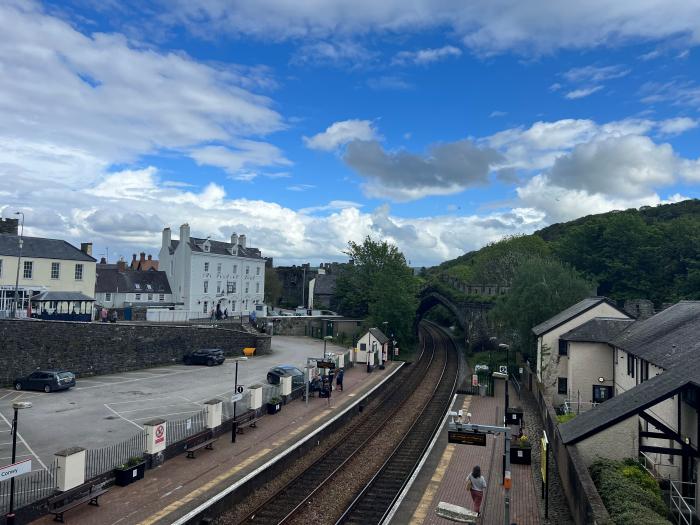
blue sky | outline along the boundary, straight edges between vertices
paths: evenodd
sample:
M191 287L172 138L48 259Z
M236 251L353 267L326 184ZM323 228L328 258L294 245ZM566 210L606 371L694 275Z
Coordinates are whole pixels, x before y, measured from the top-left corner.
M369 235L396 243L414 265L431 265L504 237L592 213L698 197L700 177L698 53L700 6L692 1L590 2L575 7L546 1L476 0L466 8L458 1L343 0L172 1L159 3L74 1L34 3L11 0L0 5L0 70L0 208L6 216L18 209L25 211L29 233L95 243L95 253L128 258L135 251L157 252L162 228L189 222L195 235L226 238L235 230L280 264L342 260L346 242Z

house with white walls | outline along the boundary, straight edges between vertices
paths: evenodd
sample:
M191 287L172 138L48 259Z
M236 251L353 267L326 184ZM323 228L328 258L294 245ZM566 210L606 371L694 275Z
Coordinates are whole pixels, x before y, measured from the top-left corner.
M162 244L159 256L159 270L166 272L175 303L181 303L183 308L190 312L189 318L198 317L205 318L210 316L213 310L227 311L229 315L248 315L259 304L263 304L264 291L265 262L259 249L247 246L246 236L233 233L229 242L191 236L189 224L183 224L180 228L179 240L172 239L170 228L164 228L162 235Z
M354 350L354 361L360 363L366 363L369 361L370 364L381 364L387 361L389 357L389 339L379 328L371 328L363 336L358 339L357 344Z

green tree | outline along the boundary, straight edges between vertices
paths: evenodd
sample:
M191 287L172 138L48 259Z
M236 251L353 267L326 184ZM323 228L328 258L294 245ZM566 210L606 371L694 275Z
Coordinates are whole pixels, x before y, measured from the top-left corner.
M336 292L338 299L338 308L341 313L348 316L366 318L369 325L383 329L383 322L388 322L389 330L395 334L400 341L404 342L413 340L413 322L418 303L417 297L418 287L418 280L406 263L406 259L397 247L384 241L380 242L367 237L361 244L350 241L346 253L354 263L347 266L340 274L337 281Z
M514 346L527 356L533 355L536 339L532 331L533 327L595 292L595 285L583 278L572 268L553 258L531 257L518 266L512 285L508 294L500 298L490 314L501 331L508 337L512 338Z
M278 306L280 298L281 298L283 289L282 284L274 268L266 267L265 272L264 295L266 304L268 304L273 307Z

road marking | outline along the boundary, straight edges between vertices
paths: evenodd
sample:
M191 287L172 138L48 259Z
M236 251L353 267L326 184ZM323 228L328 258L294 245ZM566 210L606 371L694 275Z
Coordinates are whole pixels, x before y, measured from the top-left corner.
M176 491L184 487L181 485L179 485L172 490L162 495L159 499L162 499L172 494Z
M196 413L201 411L198 407L198 409L191 410L183 412L170 413L166 414L160 414L156 413L156 414L144 417L136 418L135 417L133 421L145 420L149 419L158 418L164 418L168 416L187 414Z
M77 390L82 390L86 389L99 388L105 385L105 384L114 385L129 383L148 380L154 378L148 377L144 378L139 378L129 379L124 381L114 382L104 382L98 385L93 386L81 387L73 387ZM198 369L188 369L184 371L173 372L166 375L178 375L189 372L195 372L201 370L208 370L209 367ZM98 382L93 380L86 380L89 381ZM102 377L101 375L97 377Z
M126 421L140 429L143 430L143 427L132 421L122 416L117 412L111 408L106 404L104 404L105 408L106 408L113 413L118 417Z
M45 470L48 470L46 466L39 457L32 449L24 439L18 431L17 436L27 449L37 460ZM11 425L7 418L0 412L0 416L5 422L8 426L12 426Z
M161 405L154 407L146 407L137 409L123 410L118 411L122 414L133 412L143 411L148 410L161 409L167 407L173 407L180 406L183 404L181 403L177 404Z

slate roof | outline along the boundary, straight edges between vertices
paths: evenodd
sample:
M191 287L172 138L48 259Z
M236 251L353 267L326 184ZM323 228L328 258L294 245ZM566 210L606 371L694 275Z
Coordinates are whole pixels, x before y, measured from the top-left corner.
M38 258L62 260L70 260L92 262L97 260L86 254L74 246L63 240L22 236L23 241L22 258ZM19 254L19 236L15 235L0 234L0 255L17 257Z
M262 259L261 252L258 248L237 246L237 251L234 255L230 250L233 244L209 239L210 249L208 253L231 256L235 255L239 257ZM198 253L204 253L203 245L207 239L190 237L188 244L193 252ZM180 241L175 240L171 240L170 253L174 253Z
M127 270L121 273L118 269L108 268L104 267L109 265L98 265L97 268L96 284L95 289L96 293L156 293L171 294L171 289L165 271L141 271ZM149 284L152 289L147 289Z
M374 338L382 345L388 342L390 340L389 339L382 331L377 328L370 328L369 331Z
M93 301L95 299L80 292L75 292L67 291L69 292L53 291L45 291L31 297L31 301Z
M691 361L685 366L681 366L658 375L621 394L613 397L597 407L586 412L559 426L560 435L565 444L575 443L618 423L631 416L653 406L659 402L677 393L689 384L700 386L700 361Z
M611 344L665 369L695 361L700 357L700 301L682 301L644 320L637 321L626 328L611 340Z
M608 343L625 328L635 321L634 319L625 319L617 318L602 317L592 319L581 325L560 336L560 340L587 342L597 342Z
M593 308L602 303L606 303L615 308L626 315L629 315L619 308L613 303L605 297L591 297L582 300L557 314L551 318L543 322L532 328L532 331L538 336L542 335L565 323L583 313Z
M335 293L337 280L337 275L329 274L320 274L315 277L314 294L325 295L331 295Z

